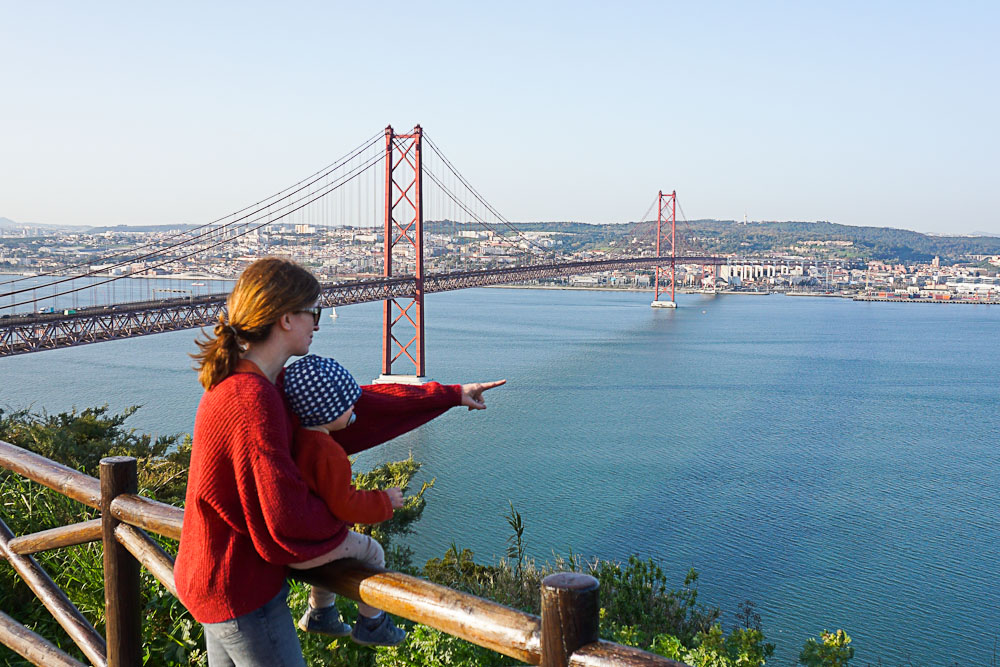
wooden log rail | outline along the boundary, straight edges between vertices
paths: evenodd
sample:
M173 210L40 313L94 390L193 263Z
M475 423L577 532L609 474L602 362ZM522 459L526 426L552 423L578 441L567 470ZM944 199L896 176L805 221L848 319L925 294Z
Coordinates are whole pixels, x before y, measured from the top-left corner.
M96 479L0 440L0 466L102 512L102 518L15 538L0 519L0 556L13 566L95 667L133 667L141 664L141 601L139 597L139 566L144 567L176 597L172 559L146 531L179 541L184 511L135 494L136 460L128 457L110 457L101 461L101 480ZM431 627L521 661L546 667L685 667L680 663L636 649L598 639L598 581L581 573L553 573L542 582L540 617L398 572L370 568L352 560L342 560L309 570L293 571L295 578L333 590L341 595ZM101 637L29 554L102 539L104 552L107 641ZM77 666L81 663L0 611L0 643L37 665Z

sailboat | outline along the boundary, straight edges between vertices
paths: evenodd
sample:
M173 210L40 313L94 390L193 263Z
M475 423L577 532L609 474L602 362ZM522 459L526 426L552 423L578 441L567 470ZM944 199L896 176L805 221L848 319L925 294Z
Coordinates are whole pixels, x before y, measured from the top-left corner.
M335 319L339 317L336 311L335 307L331 307L331 311L330 316L331 319Z

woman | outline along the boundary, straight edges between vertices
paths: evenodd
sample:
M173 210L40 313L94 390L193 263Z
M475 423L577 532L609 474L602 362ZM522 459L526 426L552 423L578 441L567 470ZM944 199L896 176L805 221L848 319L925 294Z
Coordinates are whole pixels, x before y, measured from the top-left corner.
M227 314L214 329L214 337L198 342L197 367L205 391L196 414L183 531L174 571L179 599L204 626L210 666L305 666L286 596L288 565L313 560L333 550L343 538L344 526L308 488L291 455L295 423L282 396L279 377L288 358L307 354L319 321L319 282L307 271L291 261L269 258L252 263L241 275L227 301ZM455 392L455 403L474 409L486 408L481 395L487 385L468 383Z
M200 353L195 356L204 393L196 415L183 530L174 574L179 598L204 627L210 665L305 665L287 603L287 564L321 556L332 548L329 539L340 526L321 500L311 494L289 454L294 426L276 381L289 357L307 354L315 329L319 283L308 271L291 262L270 257L251 264L239 278L227 302L228 320L221 318L211 339L198 342Z

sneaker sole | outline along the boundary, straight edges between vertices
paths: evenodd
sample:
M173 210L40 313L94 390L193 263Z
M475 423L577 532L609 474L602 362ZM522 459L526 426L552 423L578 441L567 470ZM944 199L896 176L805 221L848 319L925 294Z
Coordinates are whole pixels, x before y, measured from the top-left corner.
M397 646L403 642L406 637L405 635L396 642L392 643L378 642L372 642L360 640L351 635L352 641L357 644L363 646L376 646L393 647Z
M313 634L318 634L335 638L342 638L351 636L351 629L349 625L347 631L338 633L320 630L311 630L300 623L296 625L301 631Z

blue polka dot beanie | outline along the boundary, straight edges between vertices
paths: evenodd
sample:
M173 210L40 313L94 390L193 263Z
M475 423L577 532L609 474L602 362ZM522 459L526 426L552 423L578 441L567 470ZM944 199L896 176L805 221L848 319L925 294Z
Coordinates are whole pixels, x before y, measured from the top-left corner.
M333 359L312 355L307 355L286 367L284 378L284 390L293 410L299 417L303 426L312 426L326 424L335 420L342 415L358 400L362 393L360 386L346 369Z

